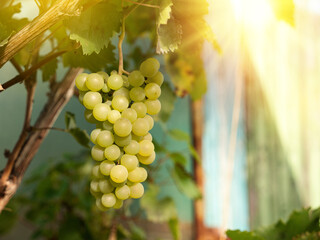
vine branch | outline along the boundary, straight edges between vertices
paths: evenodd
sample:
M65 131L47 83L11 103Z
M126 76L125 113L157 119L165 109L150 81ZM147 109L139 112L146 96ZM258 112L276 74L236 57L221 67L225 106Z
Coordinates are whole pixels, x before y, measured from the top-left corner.
M122 21L122 24L121 33L119 37L118 47L119 57L119 65L118 72L121 76L122 72L125 72L123 66L123 57L122 44L125 37L125 16Z

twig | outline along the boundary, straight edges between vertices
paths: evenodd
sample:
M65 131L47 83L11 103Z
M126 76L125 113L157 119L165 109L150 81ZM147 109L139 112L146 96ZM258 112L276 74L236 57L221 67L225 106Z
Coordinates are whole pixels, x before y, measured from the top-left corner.
M41 131L42 130L54 130L64 132L68 132L68 130L66 129L54 127L40 127L42 128L31 127L31 131L37 130Z
M11 63L17 71L19 74L23 73L23 69L21 67L16 61L13 57L10 61Z
M146 4L138 2L131 0L124 0L128 2L129 2L142 6L153 8L160 8L160 6L150 4Z
M18 154L17 158L15 159L13 168L9 177L4 184L4 186L0 186L0 212L1 212L14 194L19 186L23 176L25 172L29 165L44 139L48 133L49 129L45 129L40 131L34 131L30 132L26 140L22 143L22 147ZM36 122L34 126L36 128L43 128L52 127L54 123L65 104L69 101L73 94L74 84L74 78L84 70L80 68L70 69L65 76L64 80L57 84L55 88L51 93L48 100Z
M3 89L5 90L14 85L18 83L23 81L32 75L36 70L40 68L47 63L66 52L65 50L63 51L61 51L49 54L43 59L29 69L22 73L18 75L12 79L2 84Z
M141 6L140 4L136 4L131 6L124 12L123 17L123 18L127 18L130 14L132 12L140 6ZM142 0L140 1L138 2L142 4L147 0Z
M122 23L122 28L121 33L119 37L118 47L119 57L119 64L118 73L121 75L124 70L123 67L123 57L122 44L125 37L125 18L123 18Z

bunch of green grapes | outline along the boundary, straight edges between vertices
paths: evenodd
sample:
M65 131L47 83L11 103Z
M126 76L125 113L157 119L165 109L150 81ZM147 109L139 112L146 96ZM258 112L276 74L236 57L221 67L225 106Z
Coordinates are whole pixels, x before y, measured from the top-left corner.
M161 86L163 82L163 74L159 72L160 64L155 58L149 58L140 64L140 69L132 72L127 77L123 75L119 75L116 71L112 71L110 76L104 72L93 73L89 74L83 73L78 75L75 80L77 88L79 89L79 99L86 109L84 114L85 118L88 122L96 124L96 128L90 133L90 139L94 145L91 150L91 156L97 162L92 169L93 178L90 184L90 190L92 195L96 197L96 204L100 210L106 210L110 208L121 208L125 199L132 198L136 199L143 196L144 188L141 183L145 181L148 175L146 169L142 166L151 164L155 159L155 153L151 135L149 132L153 127L154 121L152 116L158 114L161 108L161 104L158 99L161 94Z

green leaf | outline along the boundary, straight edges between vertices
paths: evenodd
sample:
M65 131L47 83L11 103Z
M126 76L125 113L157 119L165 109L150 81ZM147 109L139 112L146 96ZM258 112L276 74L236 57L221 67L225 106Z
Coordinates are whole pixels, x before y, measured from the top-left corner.
M142 208L146 211L147 219L153 222L165 222L177 216L177 212L175 204L172 198L168 197L165 197L160 200L158 198L159 189L156 185L148 184L148 189L141 200L140 199L140 204Z
M75 114L72 113L67 111L65 114L65 121L66 129L68 130L74 128L76 128L77 127L75 118Z
M83 12L80 16L73 17L66 21L66 25L70 30L70 39L75 40L81 44L84 54L90 54L94 52L99 53L103 48L108 46L110 39L114 34L119 32L120 28L121 15L121 1L115 0L111 0L107 2L103 2L99 3Z
M165 82L161 87L161 95L159 99L161 103L161 110L158 116L161 121L166 122L168 121L174 108L175 100L176 100L176 96L173 91L169 84Z
M192 199L196 199L201 198L201 194L200 191L194 181L192 176L187 172L186 171L184 167L178 164L175 164L175 166L171 173L173 179L176 185L181 192L187 196Z
M158 54L162 54L175 51L181 43L182 35L182 29L181 25L178 21L173 18L170 18L167 22L167 24L161 24L158 29L157 34L157 50L156 50Z
M11 202L2 212L0 215L0 234L3 235L6 233L8 233L13 227L18 219L18 215L16 211L11 209L13 208L13 204Z
M135 224L134 223L130 223L129 225L130 227L131 235L130 239L135 240L143 240L147 239L147 237L145 231L144 232L143 228L139 227Z
M189 149L190 153L195 160L200 163L201 163L201 159L198 153L194 147L193 145L189 144Z
M320 232L310 232L312 233L307 232L307 233L302 234L293 238L292 240L320 240Z
M85 130L78 128L71 128L73 129L69 129L68 131L75 139L79 144L85 147L90 148L89 142L90 144L90 138L88 134Z
M226 233L228 237L232 240L263 240L265 239L261 237L256 235L255 233L251 232L243 231L243 232L239 230L228 230Z
M155 149L156 153L165 152L166 152L166 148L155 140L153 140L153 142Z
M182 131L179 129L172 129L168 132L169 134L173 139L181 141L185 141L190 142L190 137L186 132Z
M174 240L179 240L180 238L181 233L180 232L179 226L179 222L178 218L172 218L174 219L170 219L168 222L169 227Z
M90 55L84 55L82 49L80 48L76 50L68 52L67 53L63 55L63 63L65 67L81 67L87 69L88 69L92 72L96 72L100 71L104 69L109 65L107 64L115 66L115 55L114 51L115 47L110 43L107 48L105 47L101 50L99 54L95 53L95 52Z
M187 162L187 161L186 157L182 154L178 152L172 152L174 153L170 153L170 157L173 162L177 164L179 164L185 167Z
M169 19L170 19L171 8L173 4L172 1L173 0L162 0L160 3L159 15L158 22L159 26L161 24L167 24L168 20Z
M56 57L55 59L53 59L42 67L41 69L42 71L42 80L45 82L49 80L51 76L52 77L56 72L57 66L58 61Z

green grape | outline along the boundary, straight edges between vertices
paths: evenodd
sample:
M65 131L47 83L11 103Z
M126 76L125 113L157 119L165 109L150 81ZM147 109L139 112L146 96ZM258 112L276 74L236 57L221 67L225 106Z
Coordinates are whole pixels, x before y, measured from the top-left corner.
M112 103L113 102L109 100L108 99L105 103L109 105L111 108Z
M115 209L120 209L123 205L123 200L117 199L116 198L116 202L114 206L112 207Z
M96 73L102 76L105 83L106 83L109 77L109 76L106 72L100 71Z
M128 171L125 166L119 165L117 165L112 168L110 173L110 177L113 181L117 183L121 183L126 181L128 177Z
M106 176L109 176L110 174L111 169L115 166L115 163L112 161L106 160L102 162L101 163L99 166L99 170L101 173L102 174Z
M130 189L130 197L134 199L137 199L142 197L144 193L144 188L142 184L141 183L137 183L129 187Z
M104 121L101 126L104 130L113 131L113 124L108 121Z
M142 167L138 167L129 172L127 177L129 181L134 182L136 183L145 181L147 177L147 171Z
M125 166L129 172L133 170L138 167L139 163L138 158L134 155L124 154L121 158L121 165Z
M99 161L103 161L105 159L104 148L101 147L97 145L96 145L92 147L91 151L91 155L94 160Z
M158 71L160 67L160 64L157 59L153 58L148 58L148 59L142 62L140 66L140 71L143 76L147 77L151 77L155 76Z
M118 74L112 74L108 79L107 83L109 88L113 90L117 90L121 88L123 85L123 81L122 77Z
M99 122L95 119L91 110L85 109L84 114L84 116L87 122L92 123L97 123Z
M132 125L132 131L135 135L139 136L143 136L147 134L149 129L149 125L147 120L143 118L138 118Z
M99 184L99 180L92 180L90 183L90 189L94 192L100 192Z
M117 120L121 118L121 113L117 110L111 110L108 114L108 120L109 122L114 124Z
M92 171L92 176L95 178L102 178L103 176L101 172L100 171L100 164L97 164L93 166Z
M147 111L147 106L142 102L136 102L132 104L131 108L135 110L137 112L137 116L138 118L142 118L146 115Z
M110 182L108 179L102 179L100 180L99 181L99 188L102 193L111 193L114 189L115 188Z
M128 154L133 155L138 154L140 147L139 143L137 141L133 140L131 140L129 144L130 145L125 146L124 149L125 153Z
M91 142L94 144L96 144L96 141L97 137L101 131L101 130L102 129L99 128L95 129L91 132L90 137Z
M154 124L154 120L153 119L150 115L145 115L147 116L142 117L147 120L149 125L149 131L153 128Z
M163 84L164 80L163 74L161 72L157 72L155 76L152 77L147 79L146 83L155 83L160 86Z
M130 108L128 108L124 110L121 115L122 117L128 119L132 124L137 118L137 113L134 109Z
M109 208L114 206L116 202L116 198L114 194L112 193L106 193L108 194L103 194L101 198L101 202L104 207L109 207Z
M148 99L154 100L159 98L161 94L161 90L160 86L155 83L150 83L146 85L144 90L145 92L145 97L146 95Z
M119 73L115 70L111 71L111 74L109 75L114 75Z
M149 133L147 133L147 134L143 136L141 140L145 140L152 141L152 139L153 139L151 134Z
M104 85L102 89L101 88L102 92L106 93L110 92L110 89L106 83L104 83Z
M96 141L99 146L103 147L107 147L113 144L114 140L114 136L113 136L112 132L111 132L107 130L102 130L97 137Z
M124 186L116 188L115 193L116 197L121 200L124 200L129 198L130 194L130 188L126 185L124 185Z
M114 131L118 136L123 137L127 136L131 133L132 127L132 125L130 121L126 118L119 118L114 124Z
M141 72L136 70L134 71L133 71L129 74L128 79L128 80L130 84L131 85L135 87L137 87L141 86L144 82L145 81L144 77L141 73Z
M101 198L102 194L101 192L96 192L92 191L91 187L90 190L89 190L91 194L92 195L96 198Z
M139 162L145 165L149 165L153 163L155 159L156 155L154 151L150 154L152 155L146 156L142 156L138 154L137 155Z
M127 88L129 88L130 84L129 83L128 77L124 75L122 75L123 81L123 86Z
M128 136L122 137L121 137L117 135L113 136L115 137L115 141L116 145L118 145L120 147L124 147L130 144L132 138L130 133Z
M75 80L76 87L81 91L87 91L89 90L86 85L86 81L89 74L86 73L82 73L78 75L77 76Z
M83 104L83 98L86 92L87 91L79 91L79 97L78 98L81 104Z
M86 83L87 88L92 91L96 92L101 90L102 89L104 85L104 81L103 77L99 74L95 73L91 73L87 78Z
M123 186L126 184L126 181L119 183L115 182L111 179L109 180L110 182L115 188Z
M114 145L108 146L109 147L105 148L104 155L109 161L114 161L118 159L120 155L120 148L117 146L113 144Z
M143 136L138 136L132 133L131 136L132 134L132 140L134 140L138 142L141 142L139 141L143 140Z
M92 112L95 119L99 121L106 121L108 118L108 114L111 110L110 106L108 104L104 103L99 103L95 105Z
M158 99L156 100L147 100L144 102L147 108L147 113L151 115L155 115L159 113L161 109L161 104L159 100Z
M119 96L115 96L112 101L112 105L113 109L118 110L120 112L121 112L127 108L128 108L129 104L129 103L128 99L124 96L118 95Z
M143 140L139 142L140 147L139 154L142 156L147 156L151 155L154 150L154 146L152 142L147 140Z
M145 100L145 90L143 88L139 87L135 87L131 89L129 95L130 93L130 96L131 100L136 102L140 102L144 100Z
M119 96L123 96L127 98L127 99L131 99L130 98L129 90L127 88L123 87L117 90L113 93L113 97Z
M100 93L96 92L95 92L90 91L86 93L83 98L83 105L88 109L92 110L96 104L97 105L98 103L102 103L102 98Z
M108 208L102 205L101 197L96 199L96 204L97 208L101 211L106 211L110 208Z

